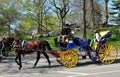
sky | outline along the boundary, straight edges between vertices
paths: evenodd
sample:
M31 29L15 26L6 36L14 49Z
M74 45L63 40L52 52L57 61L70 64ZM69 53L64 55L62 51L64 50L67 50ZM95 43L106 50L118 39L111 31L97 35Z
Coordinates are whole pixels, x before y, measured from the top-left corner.
M112 4L112 0L109 0L108 6L111 7L113 6L110 4Z

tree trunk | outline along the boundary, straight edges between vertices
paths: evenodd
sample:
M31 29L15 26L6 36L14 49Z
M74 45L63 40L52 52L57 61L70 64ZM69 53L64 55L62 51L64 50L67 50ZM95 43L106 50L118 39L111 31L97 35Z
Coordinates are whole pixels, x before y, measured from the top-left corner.
M41 15L37 14L37 19L38 29L38 33L41 33L41 28L40 25L41 27L40 20L40 16Z
M106 14L105 17L105 26L107 26L108 22L108 1L110 0L105 0L105 11L106 9L105 14Z
M60 26L62 30L63 28L63 27L65 24L65 18L61 17L60 18Z
M11 37L10 26L10 22L8 25L9 31L8 32L8 36Z
M93 0L89 1L92 3L90 3L91 7L90 6L91 9L91 28L93 32L94 26L94 5Z
M86 37L86 9L85 11L86 7L85 5L86 1L87 0L83 0L83 39L85 42L87 38Z

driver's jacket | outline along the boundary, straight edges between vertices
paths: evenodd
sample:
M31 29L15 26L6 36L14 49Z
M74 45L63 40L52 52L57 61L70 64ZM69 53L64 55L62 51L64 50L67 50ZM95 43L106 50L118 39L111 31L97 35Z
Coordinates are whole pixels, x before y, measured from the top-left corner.
M60 39L59 37L59 42L65 43L65 39L68 38L72 38L71 33L71 29L69 28L63 28L61 32Z
M71 29L69 28L63 28L61 32L61 35L71 35Z

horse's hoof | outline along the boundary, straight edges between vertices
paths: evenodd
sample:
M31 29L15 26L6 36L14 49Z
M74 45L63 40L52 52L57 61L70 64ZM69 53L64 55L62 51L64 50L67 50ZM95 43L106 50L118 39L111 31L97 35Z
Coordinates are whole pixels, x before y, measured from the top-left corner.
M49 64L49 68L51 65L52 64Z
M18 69L21 70L21 68Z
M0 58L0 62L2 62L2 58Z
M22 67L19 67L19 69L20 71Z

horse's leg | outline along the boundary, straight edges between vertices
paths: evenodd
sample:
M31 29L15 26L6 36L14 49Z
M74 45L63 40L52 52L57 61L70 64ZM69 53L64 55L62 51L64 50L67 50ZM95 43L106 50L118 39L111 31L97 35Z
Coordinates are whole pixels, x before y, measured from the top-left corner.
M49 59L49 57L46 52L42 52L43 54L46 58L49 64L50 67L51 63Z
M5 55L7 58L9 54L9 49L7 48L5 52L6 52Z
M18 56L16 56L15 61L17 64L18 65L20 65L18 61L17 62Z
M2 55L5 56L5 49L2 49Z
M0 57L2 57L2 49L0 49Z
M9 46L6 50L6 56L9 56L9 54L11 50L11 46Z
M33 67L35 67L37 64L40 58L41 51L40 53L38 50L37 55L37 59Z
M19 61L19 71L22 67L21 56L21 52L19 56L18 55Z
M2 59L2 49L0 49L0 63Z

